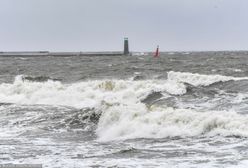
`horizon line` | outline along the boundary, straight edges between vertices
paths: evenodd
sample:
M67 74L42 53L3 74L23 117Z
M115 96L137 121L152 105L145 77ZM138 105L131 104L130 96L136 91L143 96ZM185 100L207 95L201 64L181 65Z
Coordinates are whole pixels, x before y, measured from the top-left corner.
M10 51L0 51L0 54L7 53L101 53L99 52L106 53L123 53L123 51L109 51L105 50L101 51L57 51L39 50L21 50L23 51L13 50L14 51L8 50ZM248 52L248 49L241 49L239 50L165 50L161 51L160 49L160 52L168 53L171 52ZM154 52L156 51L130 51L130 53L149 53Z

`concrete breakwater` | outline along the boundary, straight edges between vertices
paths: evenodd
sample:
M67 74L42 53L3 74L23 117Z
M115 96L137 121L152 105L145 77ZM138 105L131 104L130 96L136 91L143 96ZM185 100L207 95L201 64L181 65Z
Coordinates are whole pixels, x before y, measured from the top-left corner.
M60 57L67 56L112 56L125 55L123 54L125 53L116 51L112 52L57 52L41 51L37 51L31 52L33 51L29 51L25 52L0 52L0 56L12 56L19 57L17 56L24 57L42 56L56 56Z
M127 55L131 55L131 52L130 54L129 49L128 38L124 38L124 47L123 52L119 51L109 51L91 52L58 52L40 51L16 51L0 52L0 56L13 56L18 57L18 56L22 57L26 57L43 56L56 56L60 57L73 56L116 56Z

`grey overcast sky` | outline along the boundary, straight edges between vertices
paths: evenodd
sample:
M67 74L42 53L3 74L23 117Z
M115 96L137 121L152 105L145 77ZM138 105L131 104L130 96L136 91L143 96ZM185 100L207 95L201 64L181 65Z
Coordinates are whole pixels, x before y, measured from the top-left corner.
M0 51L29 51L38 50L61 51L101 51L122 50L123 46L123 37L129 37L130 47L132 51L153 51L158 43L162 51L168 51L216 50L248 50L248 0L0 0Z

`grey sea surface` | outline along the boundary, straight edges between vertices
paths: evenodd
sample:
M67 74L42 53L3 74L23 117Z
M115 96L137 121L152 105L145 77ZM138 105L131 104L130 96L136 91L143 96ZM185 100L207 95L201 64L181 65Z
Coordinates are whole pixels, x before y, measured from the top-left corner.
M138 54L131 56L72 56L64 57L53 56L21 57L0 57L0 164L41 164L45 167L58 168L101 167L248 167L248 160L248 52L171 52L161 53L159 58L154 58L152 53Z

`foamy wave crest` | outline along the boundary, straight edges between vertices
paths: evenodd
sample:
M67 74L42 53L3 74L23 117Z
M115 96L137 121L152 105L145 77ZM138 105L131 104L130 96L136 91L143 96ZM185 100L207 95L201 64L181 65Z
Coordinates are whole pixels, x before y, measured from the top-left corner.
M176 109L160 105L160 106L153 105L149 106L141 102L150 94L154 92L167 93L177 95L185 94L187 89L183 82L185 82L196 85L208 85L214 82L232 80L241 80L246 78L227 77L216 75L216 76L174 72L168 72L168 80L141 80L137 81L129 80L99 80L85 81L69 84L64 84L59 81L50 80L42 82L23 80L23 76L17 76L13 83L4 83L0 84L0 102L26 104L38 104L55 105L70 106L78 108L93 108L102 112L97 126L96 133L100 140L113 140L139 138L158 138L179 136L181 137L205 135L235 135L248 137L248 116L243 115L233 112L222 111L220 112L216 111L200 112L188 109Z
M209 136L221 135L222 136L243 136L248 137L248 132L247 128L248 124L248 116L245 116L232 112L223 111L199 112L187 109L175 109L168 107L155 107L148 109L142 104L138 104L130 106L117 106L111 107L104 112L101 117L96 131L100 141L118 140L140 138L154 138L177 137Z
M169 72L168 73L168 80L171 80L179 82L183 82L188 83L195 86L207 86L217 82L224 82L232 80L236 81L237 80L248 80L248 77L233 77L229 76L215 75L204 75L195 73L183 72L177 72L171 71Z
M131 102L138 102L143 99L153 91L164 92L180 95L186 93L186 87L182 83L178 83L174 81L158 80L146 80L142 81L122 80L104 80L86 81L70 84L64 84L59 81L54 81L50 80L42 82L23 80L23 76L17 76L13 83L6 83L0 84L0 102L12 103L25 104L36 104L59 105L71 106L77 108L92 107L96 108L101 106L103 104L113 104L118 103L123 104Z

